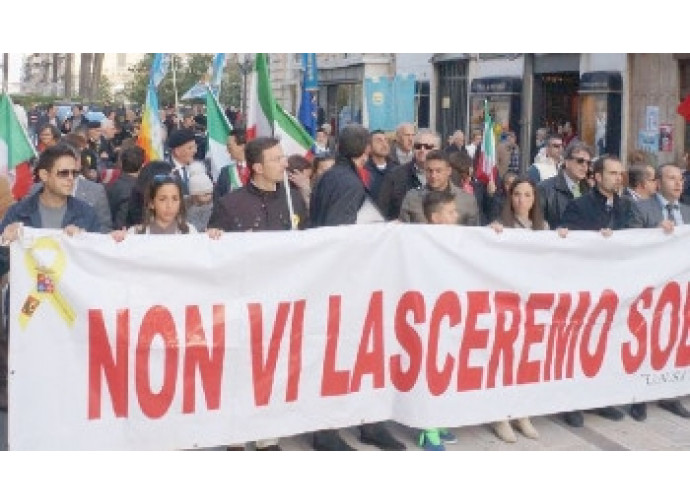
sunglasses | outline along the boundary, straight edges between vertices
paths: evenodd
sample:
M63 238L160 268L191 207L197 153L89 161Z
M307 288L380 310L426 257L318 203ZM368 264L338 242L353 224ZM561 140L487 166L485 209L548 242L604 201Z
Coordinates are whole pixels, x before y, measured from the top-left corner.
M71 176L71 177L75 179L80 175L81 171L77 169L72 170L70 169L60 169L62 170L57 170L55 173L58 178L67 178Z
M425 149L427 150L431 150L435 149L435 145L433 144L419 143L414 143L414 149L417 150Z
M593 161L580 157L571 157L570 159L574 160L577 164L582 165L586 165L587 167L591 167L593 163L591 162Z
M158 174L153 177L153 181L157 183L175 182L175 181L174 177L168 174Z

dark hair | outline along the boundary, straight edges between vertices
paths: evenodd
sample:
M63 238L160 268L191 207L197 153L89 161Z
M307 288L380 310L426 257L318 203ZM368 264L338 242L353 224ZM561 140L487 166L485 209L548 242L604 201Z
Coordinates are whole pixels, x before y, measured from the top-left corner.
M237 128L232 130L229 134L229 136L233 136L237 145L243 145L247 143L246 134L246 133L245 129L241 128Z
M123 149L120 154L120 162L123 172L128 173L136 173L141 169L145 159L145 151L140 147L136 145L132 145Z
M660 183L663 177L664 170L665 168L670 166L678 168L678 165L677 165L673 163L663 163L658 166L655 170L655 175L659 182ZM682 169L681 172L683 171Z
M532 223L532 230L543 230L545 227L545 222L539 199L539 195L537 191L535 183L527 177L522 176L518 176L511 184L505 199L501 213L500 218L501 223L507 227L515 227L516 221L514 211L512 205L512 195L519 184L525 183L529 184L532 189L534 197L533 205L529 211L528 216Z
M472 158L467 154L464 151L462 152L455 151L450 153L447 157L449 163L452 169L460 173L465 172L469 173L472 167ZM427 158L428 160L428 153Z
M632 188L638 187L643 184L646 180L646 169L648 165L643 163L633 163L628 169L628 186Z
M55 126L51 124L47 123L48 124L44 124L39 130L38 133L39 137L40 135L43 131L47 129L50 130L52 136L54 140L59 141L61 134L60 130Z
M366 149L370 142L369 137L370 139L369 130L358 124L347 124L341 131L339 136L338 153L341 156L351 160L360 157L365 153Z
M438 212L443 205L450 203L455 204L455 197L450 191L428 191L423 198L422 203L423 212L427 222L431 223L431 217L433 213Z
M183 188L180 180L170 174L159 174L153 176L145 191L144 204L144 214L141 227L138 231L138 234L145 234L147 228L155 218L154 212L150 207L154 200L159 189L165 185L174 185L177 187L180 201L180 208L176 219L178 228L182 234L189 234L189 228L186 218L186 206L183 194Z
M77 155L72 147L64 143L59 143L45 149L39 156L35 169L36 174L39 170L44 169L49 172L57 160L62 157L70 157L76 161L77 161Z
M295 171L303 171L306 169L312 169L312 164L305 158L301 155L297 154L294 154L288 157L288 169L290 172Z
M280 140L276 138L266 137L257 137L246 144L245 151L245 156L247 165L253 174L253 165L256 163L263 163L264 153L265 151L274 147L280 144Z
M552 133L548 135L547 135L545 139L545 145L550 145L551 141L553 140L557 140L562 141L562 136L558 134Z
M593 173L603 173L605 161L620 161L617 156L608 154L597 157L592 164L592 169Z
M80 151L85 148L87 144L85 139L81 136L75 133L69 133L62 136L60 140L61 143L65 143L69 145L75 149L75 150Z
M335 160L335 157L331 154L323 154L323 153L315 156L313 160L313 166L314 170L317 170L320 163L327 161Z
M443 150L439 149L435 149L428 152L425 158L427 162L430 161L436 160L440 161L444 161L446 164L450 164L448 156Z

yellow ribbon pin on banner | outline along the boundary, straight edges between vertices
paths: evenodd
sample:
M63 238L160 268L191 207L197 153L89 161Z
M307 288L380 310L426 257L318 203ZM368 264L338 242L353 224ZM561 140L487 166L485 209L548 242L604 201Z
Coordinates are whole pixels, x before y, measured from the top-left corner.
M34 244L25 253L25 265L30 275L35 278L35 286L23 304L19 316L20 328L25 329L33 315L44 300L48 300L53 306L64 321L69 325L73 325L76 317L74 311L58 290L58 286L66 265L66 258L65 254L56 240L49 237L35 238ZM55 258L52 264L45 266L36 261L35 252L42 249L55 252Z

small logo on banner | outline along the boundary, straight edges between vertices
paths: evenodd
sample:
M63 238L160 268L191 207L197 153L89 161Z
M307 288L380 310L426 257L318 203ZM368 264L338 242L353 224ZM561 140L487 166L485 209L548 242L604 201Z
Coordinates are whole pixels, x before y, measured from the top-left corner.
M42 237L35 240L32 245L25 253L25 265L30 276L35 277L35 289L27 297L19 314L19 323L24 330L42 302L46 300L52 305L63 320L69 325L73 325L75 318L74 311L58 290L58 286L66 266L66 258L65 254L56 240L49 237ZM40 264L36 257L37 250L44 250L55 253L53 263L47 266Z

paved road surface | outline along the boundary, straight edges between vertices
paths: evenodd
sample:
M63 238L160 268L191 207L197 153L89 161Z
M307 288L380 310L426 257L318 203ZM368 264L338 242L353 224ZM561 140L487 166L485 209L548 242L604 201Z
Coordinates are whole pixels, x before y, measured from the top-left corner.
M575 450L583 451L594 450L690 450L690 421L671 414L652 404L648 406L648 419L644 422L637 422L628 417L618 422L609 421L594 414L585 414L585 427L577 429L571 428L562 422L558 416L553 416L533 418L533 423L541 435L539 440L530 440L518 434L518 442L513 444L506 443L497 438L488 426L474 426L452 429L458 438L458 444L446 446L448 450L471 451L498 450ZM396 437L407 445L409 450L419 450L415 443L416 439L415 432L411 429L390 421L390 429ZM281 440L281 446L286 450L311 450L309 434L304 434ZM341 436L353 446L361 450L376 450L376 448L357 442L357 428L341 429ZM0 413L0 450L7 450L7 413ZM690 397L683 400L686 407L690 407Z

